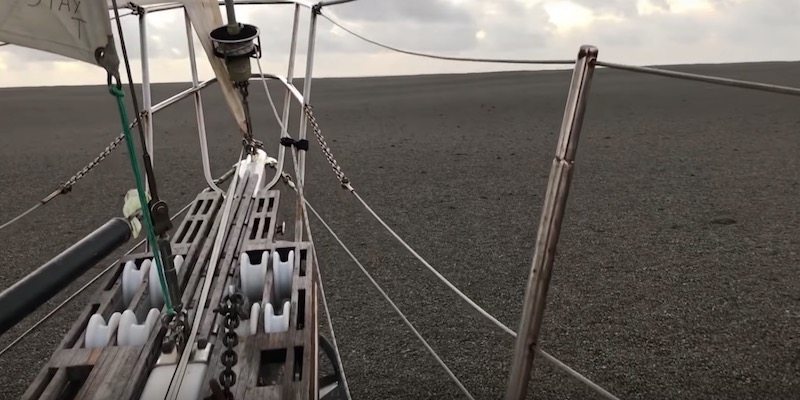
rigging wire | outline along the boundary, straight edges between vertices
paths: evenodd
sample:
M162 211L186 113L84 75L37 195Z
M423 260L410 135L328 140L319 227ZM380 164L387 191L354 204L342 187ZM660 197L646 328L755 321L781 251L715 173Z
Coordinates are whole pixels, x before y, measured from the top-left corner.
M363 199L354 189L350 191L355 197L376 220L404 247L413 255L448 287L466 302L475 310L502 330L513 337L517 336L515 332L477 304L461 291L439 272L397 234Z
M311 239L309 219L307 212L304 216L306 225L309 226L309 240L312 244L312 250L317 273L318 284L320 293L326 318L330 331L331 340L337 360L335 360L339 367L339 373L341 377L343 386L347 400L352 400L352 399L347 381L339 347L336 338L331 315L324 289L323 280L320 269L316 249L313 245L313 240Z
M712 76L682 72L651 67L635 66L617 63L608 62L597 60L596 65L608 68L661 76L678 79L708 83L723 86L735 87L785 95L800 96L800 88L749 81L737 79Z
M424 259L395 232L378 215L358 194L332 154L330 147L327 144L319 126L311 110L310 106L306 105L304 109L313 129L315 135L320 146L342 187L350 191L374 217L408 250L445 284L465 301L483 316L510 335L516 338L517 334L479 306L451 283ZM537 347L534 349L538 354L542 354L547 360L555 360L555 365L568 374L592 388L609 400L618 400L617 398L597 385L587 378L568 367L566 365Z
M308 212L304 209L307 207L307 201L303 197L303 213L304 223L307 228L308 240L312 245L312 254L315 263L319 289L327 322L330 329L331 341L333 346L337 364L338 364L343 386L347 400L352 400L343 365L340 352L336 338L332 321L332 319L324 289L323 280L316 250L316 246L314 246Z
M343 366L340 350L336 338L331 315L325 294L323 280L320 269L320 266L310 227L310 225L305 199L303 198L302 206L304 223L307 230L308 240L312 245L312 253L317 276L318 284L319 289L327 322L330 330L331 341L336 357L336 362L339 366L339 372L347 400L352 400ZM288 131L279 115L276 107L268 88L267 79L263 73L260 59L256 59L256 63L265 92L276 120L281 130L281 137L288 136ZM292 159L295 172L296 174L299 170L296 150L292 148ZM276 173L275 181L284 175L288 177L278 166L274 166ZM291 187L296 190L295 186L289 185ZM295 192L300 196L300 192Z
M337 27L350 34L364 41L379 47L404 54L434 59L450 61L476 62L483 63L521 64L536 65L571 65L575 63L575 60L562 59L546 60L516 59L481 58L469 57L445 56L406 50L384 44L368 38L353 31L345 27L330 17L320 12L319 15L327 20Z
M422 343L432 356L446 372L449 377L458 387L467 398L474 400L474 398L436 352L428 343L404 314L375 280L372 276L332 229L307 200L303 199L308 208L324 226L341 247L349 256L375 287L414 334Z
M537 346L534 351L550 362L557 368L563 372L584 384L589 388L594 390L603 397L608 400L620 400L620 399L558 359ZM334 237L340 245L362 269L362 272L366 272L361 264L353 256L331 228L312 207L308 200L304 198L304 203L308 206L319 220L324 224L326 228ZM289 175L285 172L281 174L290 187L294 188L294 183ZM507 328L506 333L515 338L517 337L517 333ZM490 315L489 314L489 320L497 320ZM367 273L368 278L372 280L369 274ZM469 298L466 301L473 303ZM314 255L316 262L316 252ZM396 307L395 311L399 312ZM326 313L328 312L326 305ZM401 317L405 316L401 313ZM328 317L330 325L330 317ZM373 281L373 284L378 284ZM389 298L390 303L393 304ZM380 287L378 286L380 292Z
M303 104L303 110L312 126L315 135L323 152L343 187L349 190L376 219L409 251L451 289L483 316L500 328L512 337L517 337L516 333L479 306L444 277L412 248L383 221L355 190L333 156L314 117L309 104ZM535 346L534 351L553 363L556 367L594 390L608 400L619 400L618 398L562 362L539 348ZM271 99L264 75L259 64L259 71L267 96ZM281 175L297 192L297 188L286 173L282 171ZM274 102L270 101L275 116L283 131L284 127L278 116ZM296 150L292 148L295 172L298 170ZM310 206L305 198L298 191L298 195L302 198L302 204ZM351 254L351 258L362 267L362 271L366 273L362 266ZM336 235L326 223L326 227L332 235ZM343 243L336 237L340 245L347 250ZM399 313L391 299L387 298L387 299ZM307 215L304 205L302 212ZM312 209L317 217L320 218L318 213ZM377 286L379 290L387 297L384 292ZM427 343L420 337L424 344ZM371 275L367 274L371 281Z
M738 79L682 72L653 67L628 65L628 64L609 62L597 60L595 66L661 76L685 80L694 81L724 86L735 87L785 95L800 96L800 88L783 85L769 84ZM320 13L321 16L337 27L361 40L382 48L392 51L409 55L427 58L452 61L511 64L546 65L573 65L576 60L544 60L522 59L501 59L445 56L401 49L370 39L347 28L327 15Z
M32 207L15 217L0 226L0 230L2 230L13 224L39 208L47 202L41 201Z
M117 0L112 0L113 9L124 63L128 80L128 84L135 116L137 120L143 115L140 112L136 91L134 86L132 73L121 23ZM147 181L152 201L156 203L159 199L150 153L149 155L144 129L142 124L136 124L140 139L142 150L142 157ZM156 250L159 246L154 242L151 246ZM143 208L149 206L142 203ZM147 118L151 117L148 113Z
M48 203L55 198L63 194L69 193L74 185L108 156L125 138L125 133L123 132L116 138L96 157L92 161L62 184L47 196L41 199L38 203L21 214L13 218L0 226L0 231L15 223L40 207ZM138 124L137 118L132 124Z
M355 190L351 190L352 193L374 218L381 223L388 232L425 266L444 283L475 310L488 320L514 338L517 338L517 333L503 324L493 316L482 308L457 288L423 258L394 231L383 220L363 199ZM607 399L612 400L619 400L618 398L595 383L551 355L542 350L537 346L534 350L564 372L588 386L596 391Z

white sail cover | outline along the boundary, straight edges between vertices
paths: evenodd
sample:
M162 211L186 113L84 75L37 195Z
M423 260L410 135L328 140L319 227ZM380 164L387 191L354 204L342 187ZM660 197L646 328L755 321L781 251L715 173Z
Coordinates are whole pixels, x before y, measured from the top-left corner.
M189 17L211 65L227 103L241 131L246 132L246 121L243 107L234 88L223 60L214 55L214 47L210 37L211 31L225 24L222 17L218 0L185 0L166 2L162 0L141 0L130 2L117 0L118 8L131 3L143 7L156 4L182 4L187 12ZM107 0L109 8L114 6L111 0Z
M60 55L104 67L111 72L115 72L118 64L107 8L104 0L1 0L0 5L0 42L4 42ZM107 57L98 59L98 55L108 52Z

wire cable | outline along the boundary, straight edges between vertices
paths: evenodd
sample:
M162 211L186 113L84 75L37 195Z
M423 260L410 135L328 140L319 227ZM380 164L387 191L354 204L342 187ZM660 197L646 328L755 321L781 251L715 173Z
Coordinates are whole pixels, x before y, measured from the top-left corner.
M569 60L565 59L561 60L543 60L521 59L507 59L485 58L445 56L406 50L384 44L368 38L353 31L345 27L328 16L322 13L318 14L327 20L337 27L350 34L364 41L379 47L389 50L409 55L440 60L487 63L514 64L545 65L571 65L575 63L575 60Z
M461 382L417 330L404 314L391 299L361 263L313 207L305 198L304 201L308 208L324 226L341 247L350 257L394 310L422 343L432 356L446 372L450 378L459 388L467 398L474 400L474 398Z
M685 80L707 83L723 86L728 86L762 91L772 93L796 96L800 96L800 88L755 82L742 80L682 72L650 67L636 66L602 61L598 60L595 65L608 68L661 76Z

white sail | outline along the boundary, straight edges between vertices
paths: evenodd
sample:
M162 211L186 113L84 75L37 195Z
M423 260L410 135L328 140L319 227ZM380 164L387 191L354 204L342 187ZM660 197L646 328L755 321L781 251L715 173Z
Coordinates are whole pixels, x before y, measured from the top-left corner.
M116 72L118 62L105 1L99 0L1 0L0 5L0 42L31 48L102 66L111 72Z
M39 50L102 66L112 74L117 75L119 62L114 43L108 9L113 7L112 0L0 0L0 42L6 43ZM167 2L160 0L142 0L130 2L118 0L117 4L121 9L131 3L141 6L169 3L182 4L187 12L217 79L218 83L239 127L242 132L246 131L245 113L223 61L214 55L210 34L213 29L224 25L218 0L186 0Z

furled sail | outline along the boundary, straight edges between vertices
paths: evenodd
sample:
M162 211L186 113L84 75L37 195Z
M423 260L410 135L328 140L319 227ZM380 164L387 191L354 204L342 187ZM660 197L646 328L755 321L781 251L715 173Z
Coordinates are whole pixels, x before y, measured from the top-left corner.
M118 6L121 7L130 3L140 6L169 3L175 4L179 3L183 5L190 19L194 29L212 67L226 101L241 131L246 132L247 128L244 110L232 83L228 72L223 60L214 55L214 47L210 37L210 32L216 28L224 25L218 0L182 0L169 2L161 0L141 0L128 2L121 0L117 0ZM107 0L109 7L113 7L111 0Z
M0 5L0 42L31 48L102 66L110 73L117 75L119 61L116 51L105 1L98 0L1 0Z

